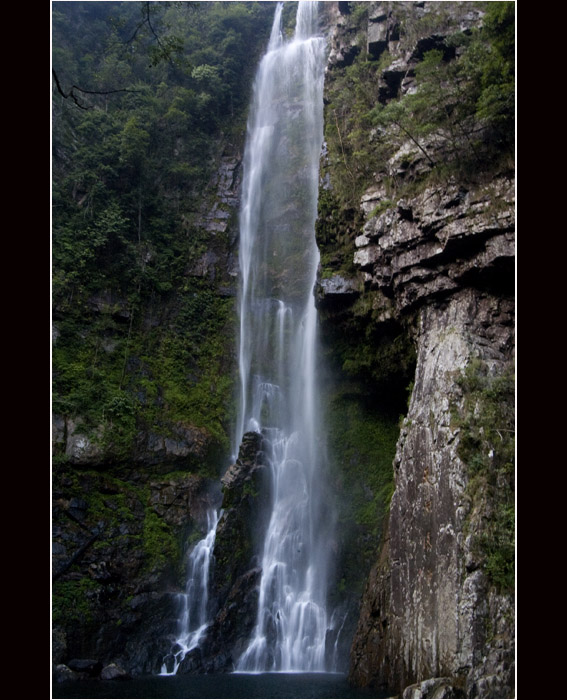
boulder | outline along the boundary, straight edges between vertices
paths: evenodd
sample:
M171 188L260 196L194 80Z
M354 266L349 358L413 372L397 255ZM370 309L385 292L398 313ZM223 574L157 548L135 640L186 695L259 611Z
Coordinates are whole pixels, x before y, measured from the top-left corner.
M131 675L127 672L120 666L114 663L111 663L103 668L100 674L101 680L127 680L131 679Z
M70 681L74 681L78 679L79 675L72 670L67 666L63 664L57 664L53 670L53 681L56 683L60 683Z
M95 677L99 674L102 669L102 665L100 661L96 659L84 658L86 659L71 659L67 665L73 671L77 673L87 674L88 676Z
M405 688L402 695L404 699L408 698L412 699L431 698L448 698L446 699L463 698L467 696L463 694L463 689L453 687L451 678L433 678L414 684Z

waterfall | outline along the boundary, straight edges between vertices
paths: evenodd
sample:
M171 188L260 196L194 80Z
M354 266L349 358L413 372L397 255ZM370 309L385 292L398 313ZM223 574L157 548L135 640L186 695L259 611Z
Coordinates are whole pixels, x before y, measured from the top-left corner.
M323 90L326 42L317 32L317 2L301 1L298 5L294 38L286 41L281 30L282 3L278 3L268 48L258 68L248 126L240 220L240 324L239 349L240 397L234 452L246 431L254 430L263 434L271 480L271 515L263 537L262 572L255 630L235 669L240 672L283 671L321 671L325 670L325 639L328 623L326 605L327 575L332 518L322 493L324 449L320 428L316 374L317 348L317 315L313 295L319 256L315 241L320 152L323 140Z
M209 617L208 604L209 573L219 516L215 510L211 509L207 514L207 535L197 543L189 555L185 593L177 595L180 611L178 626L177 637L169 654L164 658L160 675L174 675L187 653L198 646L200 639L210 623Z

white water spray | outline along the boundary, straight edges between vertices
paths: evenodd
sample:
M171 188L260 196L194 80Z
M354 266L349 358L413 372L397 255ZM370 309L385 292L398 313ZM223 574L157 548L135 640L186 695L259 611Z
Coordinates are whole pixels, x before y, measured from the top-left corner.
M282 3L278 4L268 49L260 64L256 78L245 153L240 230L240 335L239 362L241 393L234 453L247 430L261 432L266 440L271 478L271 514L264 538L261 560L262 572L256 626L251 639L235 670L242 672L325 670L325 638L328 625L326 598L331 518L322 495L322 467L324 450L321 446L316 371L317 315L313 295L319 258L314 232L317 209L319 160L323 138L323 96L325 41L317 32L317 2L301 1L298 6L294 39L285 42L280 28Z
M210 510L207 514L207 535L196 544L189 557L185 593L177 595L181 612L178 623L177 637L170 653L164 660L160 675L175 675L180 664L188 652L198 646L204 632L210 624L208 606L209 574L216 532L216 528L219 517L215 510Z

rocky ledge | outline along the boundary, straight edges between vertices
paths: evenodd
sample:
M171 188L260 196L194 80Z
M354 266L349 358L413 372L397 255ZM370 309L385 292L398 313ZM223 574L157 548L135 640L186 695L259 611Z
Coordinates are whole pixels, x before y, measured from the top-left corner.
M378 216L370 216L355 243L357 249L353 261L363 273L364 280L368 288L381 290L385 297L392 299L397 312L402 313L434 297L444 296L465 286L493 289L513 293L515 252L514 221L514 182L506 178L501 178L473 190L454 183L442 188L429 186L415 198L397 201ZM383 191L371 189L365 195L361 203L364 209L380 208L389 203Z

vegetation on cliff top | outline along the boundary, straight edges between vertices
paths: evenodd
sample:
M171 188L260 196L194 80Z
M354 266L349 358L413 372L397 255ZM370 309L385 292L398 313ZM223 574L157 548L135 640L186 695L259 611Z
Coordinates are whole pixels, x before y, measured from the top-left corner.
M413 3L390 3L391 24L399 33L399 50L395 57L385 50L378 59L368 53L364 40L367 23L366 9L359 6L347 19L361 35L360 51L351 64L344 69L335 67L328 76L325 138L328 146L333 189L345 209L357 210L361 194L369 184L379 179L388 186L392 199L401 197L411 188L421 187L420 178L398 178L388 162L404 144L411 143L429 163L427 177L445 180L453 176L466 180L474 180L513 168L515 103L515 4L511 2L477 2L466 4L484 13L482 27L461 31L459 14L452 11L452 3L430 3L425 12L417 13ZM414 59L403 76L392 63L405 52L413 52ZM403 88L402 79L415 78L411 89Z

